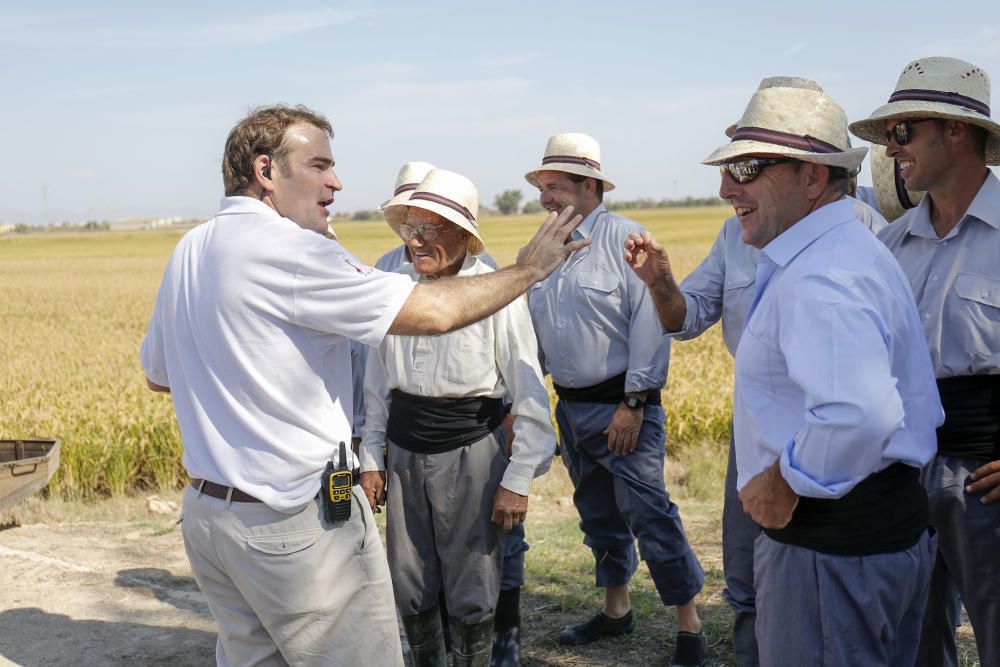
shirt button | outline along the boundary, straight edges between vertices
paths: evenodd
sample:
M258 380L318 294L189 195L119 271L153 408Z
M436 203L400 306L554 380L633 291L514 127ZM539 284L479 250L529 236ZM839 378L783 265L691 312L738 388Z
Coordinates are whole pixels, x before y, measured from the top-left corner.
M944 240L941 245L945 246L949 245L949 241L948 240Z
M988 290L981 293L981 298L988 298L989 294Z
M935 275L931 277L931 279L934 283L935 282L938 280L938 276Z
M926 313L923 316L924 321L929 320L930 315Z
M423 363L421 362L416 362L414 365L415 368L419 369L423 368Z

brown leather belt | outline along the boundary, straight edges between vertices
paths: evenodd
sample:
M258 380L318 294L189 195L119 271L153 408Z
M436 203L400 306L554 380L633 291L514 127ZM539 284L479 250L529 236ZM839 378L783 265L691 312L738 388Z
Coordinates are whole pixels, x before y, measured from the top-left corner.
M258 503L262 501L234 487L231 487L200 479L192 479L191 486L203 494L214 498L226 500L228 498L234 502L251 502Z

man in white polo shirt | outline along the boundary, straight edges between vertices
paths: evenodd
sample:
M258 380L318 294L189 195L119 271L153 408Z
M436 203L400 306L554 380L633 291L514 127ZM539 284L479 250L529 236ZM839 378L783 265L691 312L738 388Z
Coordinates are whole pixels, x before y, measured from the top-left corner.
M193 481L184 498L183 537L193 573L220 628L216 653L218 664L403 665L388 568L371 510L359 486L341 502L328 506L321 497L345 497L320 488L328 462L351 471L358 465L350 449L352 405L349 339L377 346L386 334L446 333L499 311L586 242L564 243L580 217L550 216L513 266L485 275L417 285L405 276L383 273L361 263L336 241L327 239L327 209L342 185L333 171L330 122L302 106L258 108L235 126L227 139L223 164L226 195L217 216L182 237L168 263L140 355L150 388L172 394L184 444L183 463Z

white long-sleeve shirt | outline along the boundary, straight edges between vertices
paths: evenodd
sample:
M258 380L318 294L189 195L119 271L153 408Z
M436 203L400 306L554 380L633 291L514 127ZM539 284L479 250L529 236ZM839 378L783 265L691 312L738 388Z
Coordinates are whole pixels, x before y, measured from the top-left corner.
M548 470L555 448L555 434L550 418L548 395L538 361L537 344L527 305L523 299L518 299L494 315L457 331L437 336L388 336L368 354L365 378L365 423L361 456L361 470L382 470L387 424L392 388L417 396L454 398L471 397L502 398L507 392L512 402L514 436L510 461L500 484L507 490L527 496L532 479ZM458 276L478 275L494 271L478 257L468 255ZM418 281L418 277L411 264L404 264L397 271Z

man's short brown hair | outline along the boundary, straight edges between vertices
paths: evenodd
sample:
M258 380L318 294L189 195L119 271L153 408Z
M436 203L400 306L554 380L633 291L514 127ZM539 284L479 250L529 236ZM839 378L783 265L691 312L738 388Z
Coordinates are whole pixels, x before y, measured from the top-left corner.
M243 195L254 180L253 162L259 155L268 155L272 162L284 163L289 150L285 138L288 128L297 124L308 124L317 127L329 137L333 136L332 126L326 118L302 105L293 106L279 105L255 108L231 130L225 145L222 168L226 196Z

